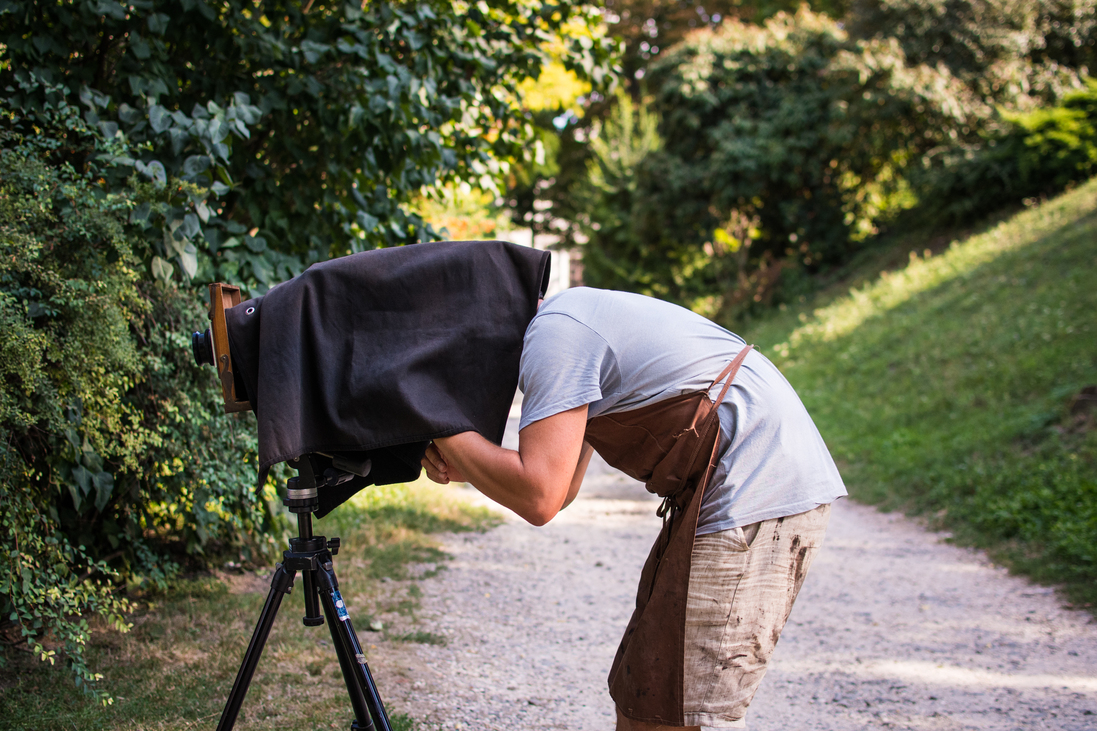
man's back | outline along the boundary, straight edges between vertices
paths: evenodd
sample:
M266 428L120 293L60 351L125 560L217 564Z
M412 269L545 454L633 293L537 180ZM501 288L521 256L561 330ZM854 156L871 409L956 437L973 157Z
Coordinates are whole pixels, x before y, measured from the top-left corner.
M519 384L524 396L521 426L587 403L589 417L632 410L684 393L706 389L723 368L746 344L740 337L686 309L642 295L578 287L545 301L526 331ZM722 446L720 461L701 510L697 534L701 535L805 511L847 494L822 439L795 392L772 363L754 351L747 358L721 408Z

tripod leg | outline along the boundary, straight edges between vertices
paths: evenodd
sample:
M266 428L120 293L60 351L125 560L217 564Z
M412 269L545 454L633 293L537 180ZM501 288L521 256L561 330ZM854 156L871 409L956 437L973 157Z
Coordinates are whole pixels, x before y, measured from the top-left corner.
M316 571L317 587L353 706L357 722L354 728L368 731L376 726L377 731L392 731L390 722L338 589L338 582L332 565L329 561Z
M243 700L246 694L283 597L292 589L295 572L280 564L272 578L269 592L255 629L218 725L216 731L229 731L233 728Z

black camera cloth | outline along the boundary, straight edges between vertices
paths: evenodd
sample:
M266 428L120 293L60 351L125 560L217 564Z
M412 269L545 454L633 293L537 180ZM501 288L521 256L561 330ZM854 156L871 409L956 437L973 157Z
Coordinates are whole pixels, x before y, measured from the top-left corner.
M493 240L489 242L437 242L364 252L314 265L297 277L225 312L234 369L257 416L261 485L272 465L312 452L337 453L373 461L369 475L319 491L321 517L367 485L409 481L419 477L421 457L431 439L473 430L497 444L501 442L518 376L523 337L549 277L549 253Z

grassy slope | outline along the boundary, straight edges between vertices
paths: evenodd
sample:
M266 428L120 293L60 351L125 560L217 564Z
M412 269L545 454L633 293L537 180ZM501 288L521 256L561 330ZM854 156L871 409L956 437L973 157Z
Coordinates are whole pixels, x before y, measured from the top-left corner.
M1091 604L1097 600L1097 420L1067 413L1071 398L1085 386L1097 384L1097 184L1097 180L952 245L939 255L924 258L911 253L908 265L896 271L885 272L812 312L780 314L753 324L744 334L776 362L800 393L838 461L852 496L861 501L932 516L936 525L950 528L961 542L988 548L994 557L1041 580L1064 583L1076 602Z
M135 628L125 635L97 630L89 654L94 667L106 676L100 686L114 697L113 704L103 708L75 690L67 673L19 653L5 669L0 689L0 729L181 729L215 727L269 587L269 569L255 575L208 577L181 582L170 596L155 597L153 606L131 618ZM419 483L368 489L315 525L317 534L341 536L343 546L335 560L341 589L366 652L386 642L445 642L422 626L415 617L420 594L416 580L442 569L446 558L428 534L441 531L481 530L498 522L487 510L467 506L446 489ZM291 594L285 598L235 728L240 729L293 729L346 728L352 715L327 627L303 628L300 576ZM396 731L407 731L416 725L409 717L389 707ZM366 631L375 617L385 623L381 634Z

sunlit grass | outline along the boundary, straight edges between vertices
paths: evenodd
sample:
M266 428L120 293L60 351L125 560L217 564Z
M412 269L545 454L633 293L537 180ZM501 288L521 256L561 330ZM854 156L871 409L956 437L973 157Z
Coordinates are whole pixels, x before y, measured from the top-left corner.
M105 677L101 686L115 698L106 708L79 694L64 671L44 665L29 657L18 657L5 669L0 690L0 729L184 729L215 727L267 593L271 569L265 568L252 572L195 577L179 583L167 594L142 597L143 610L131 617L135 628L126 635L96 630L88 656ZM431 533L486 529L499 521L495 514L462 501L458 489L420 483L369 488L314 525L317 534L341 537L342 547L334 563L355 628L371 661L383 657L390 647L402 643L445 644L445 638L421 623L416 614L421 593L415 580L442 571L448 559ZM235 728L240 729L347 729L352 715L327 627L303 628L302 582L299 577L291 594L286 596ZM414 729L414 721L395 707L388 708L398 731ZM376 621L381 631L367 630Z
M781 357L788 358L795 347L803 343L822 340L827 341L849 335L870 318L884 315L891 310L909 302L916 296L946 283L961 284L979 268L1008 252L1013 252L1059 234L1064 225L1075 223L1078 213L1076 202L1071 198L1053 202L1004 222L986 232L962 241L955 241L942 255L932 256L929 250L909 252L909 264L897 271L885 271L875 280L850 290L847 296L817 310L792 332L787 342L779 344L775 347Z
M1087 603L1097 598L1097 419L1068 413L1072 398L1085 386L1097 384L1097 181L1019 214L928 258L915 247L906 266L877 276L811 312L779 314L756 324L744 334L763 347L797 388L839 462L852 495L866 502L925 514L954 531L959 540L989 548L996 557L1043 580L1066 582L1074 598Z

